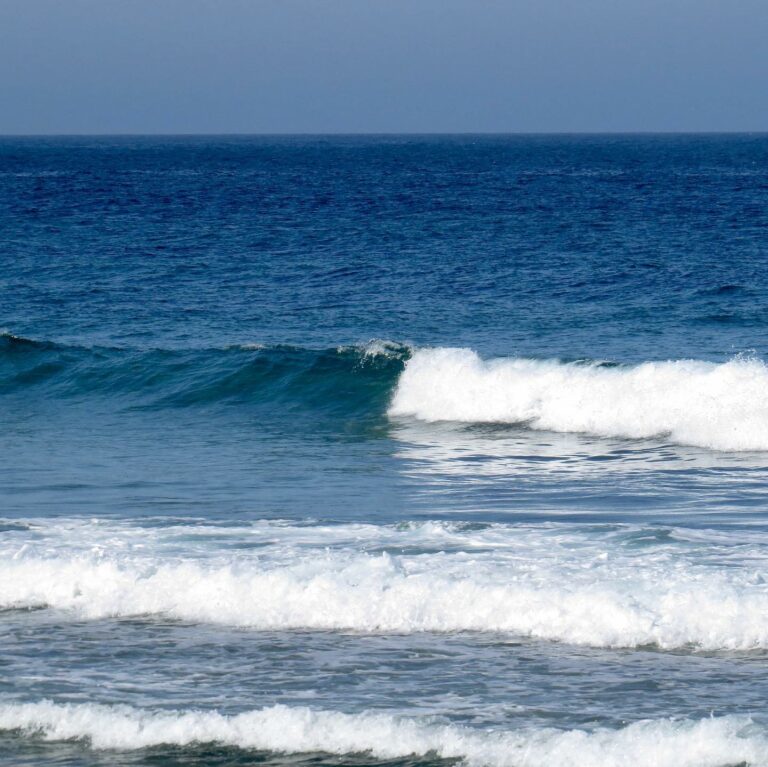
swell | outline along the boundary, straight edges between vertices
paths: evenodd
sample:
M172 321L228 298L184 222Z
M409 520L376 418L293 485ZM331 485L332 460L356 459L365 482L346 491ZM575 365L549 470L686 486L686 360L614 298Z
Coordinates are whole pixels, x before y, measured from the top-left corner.
M3 334L0 338L0 394L17 393L72 398L98 396L118 398L130 404L148 407L198 406L218 403L260 405L282 404L287 407L351 415L382 414L409 351L408 347L384 341L373 341L365 345L340 347L317 350L285 345L268 346L246 345L217 348L182 350L152 349L148 350L64 345Z
M768 764L768 740L763 729L744 717L729 716L696 720L641 720L620 729L558 730L553 728L483 729L369 711L354 714L281 705L229 715L217 711L185 710L154 711L124 706L112 706L86 703L62 704L44 701L33 703L7 703L0 706L0 729L50 741L83 740L95 749L133 750L168 745L182 747L210 744L260 751L288 753L365 754L384 761L420 755L461 761L474 767L504 767L557 764L573 767L618 767L629 764L639 767L721 767L738 764L758 766Z

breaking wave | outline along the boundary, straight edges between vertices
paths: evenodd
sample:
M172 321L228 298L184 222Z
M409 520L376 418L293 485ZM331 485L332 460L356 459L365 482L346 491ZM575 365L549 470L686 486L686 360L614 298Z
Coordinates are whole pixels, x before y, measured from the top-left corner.
M768 450L768 368L761 360L738 358L722 364L691 360L652 362L632 366L511 359L483 360L470 349L441 348L416 350L409 359L400 378L389 411L390 416L411 416L427 421L492 422L524 425L529 428L562 432L582 432L605 437L649 438L660 437L679 443L726 451Z
M174 350L150 349L89 348L21 338L6 333L0 336L0 394L17 393L71 398L110 397L134 407L180 407L232 404L265 409L288 417L305 412L344 418L412 417L425 421L510 424L532 429L626 438L659 438L675 443L723 451L768 451L768 367L760 360L740 357L724 363L689 360L651 362L630 366L590 362L569 363L518 358L481 359L474 350L455 348L418 349L388 341L316 350L293 346L247 344L225 348Z
M399 717L385 713L367 712L353 714L280 705L229 715L213 711L157 711L93 704L61 704L46 701L34 703L9 703L0 705L0 729L47 740L81 740L98 749L139 749L163 745L187 746L208 743L244 749L288 753L366 754L379 759L394 759L418 755L460 760L475 767L512 767L557 764L566 767L617 767L629 764L639 767L718 767L737 764L760 766L768 764L768 741L763 730L744 717L729 716L699 720L641 720L621 729L563 730L547 728L511 730L479 729L427 719Z
M7 609L41 607L57 609L80 619L144 616L272 630L310 629L392 633L435 632L492 632L601 647L656 646L663 649L768 650L768 591L764 542L730 541L724 532L705 542L692 533L609 526L604 532L552 525L523 527L490 524L482 529L429 523L401 527L369 525L301 526L266 524L224 532L203 527L162 533L159 541L137 527L129 536L112 527L90 537L86 526L66 527L37 541L20 531L0 555L0 606ZM70 541L83 541L80 552Z

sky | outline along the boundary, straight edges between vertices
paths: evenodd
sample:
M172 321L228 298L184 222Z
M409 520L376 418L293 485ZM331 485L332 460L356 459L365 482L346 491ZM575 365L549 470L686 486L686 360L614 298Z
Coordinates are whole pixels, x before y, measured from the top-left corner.
M682 131L768 131L768 0L0 0L0 134L222 133L360 133Z

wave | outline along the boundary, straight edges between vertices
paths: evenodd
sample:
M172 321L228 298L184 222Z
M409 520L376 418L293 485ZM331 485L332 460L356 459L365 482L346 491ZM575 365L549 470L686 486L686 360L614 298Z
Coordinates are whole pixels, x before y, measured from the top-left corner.
M317 350L285 345L245 344L223 348L172 350L72 346L24 338L5 333L0 336L0 394L41 392L64 397L112 396L125 398L132 405L166 407L242 403L254 406L280 404L310 411L335 412L342 415L383 414L393 386L410 351L409 347L386 341L372 341L366 344Z
M768 366L756 359L737 358L722 364L691 360L646 363L630 366L519 359L498 359L483 361L473 350L456 348L417 349L406 363L389 409L391 417L411 416L421 420L518 424L532 429L562 432L582 432L604 437L665 438L672 442L725 451L768 451Z
M496 423L541 430L623 438L659 438L675 443L723 451L768 451L768 366L760 360L739 357L721 364L694 360L648 362L633 366L588 362L545 361L519 358L481 359L475 351L458 348L415 348L387 341L316 350L293 346L248 344L223 348L176 350L147 350L70 346L0 334L0 394L43 392L46 396L83 397L98 395L121 398L134 407L178 407L233 403L287 414L318 413L344 418L415 418L425 422Z
M479 729L427 719L399 717L385 713L365 712L355 714L280 705L229 715L213 711L155 711L87 703L63 704L46 701L34 703L8 703L0 705L0 729L48 740L85 740L95 749L133 750L164 745L186 746L207 743L252 750L289 753L367 754L378 759L394 759L421 755L456 760L478 767L560 764L570 767L614 767L630 764L640 767L715 767L738 764L759 766L768 764L768 741L764 731L745 717L728 716L698 720L641 720L621 729L561 730L550 728L507 730Z
M764 580L766 548L763 542L730 541L725 533L710 539L682 532L609 527L604 531L579 532L576 528L490 525L481 530L428 523L404 528L350 525L320 527L267 525L223 531L202 528L150 533L137 528L125 536L111 526L93 535L70 525L36 540L25 533L9 533L0 556L0 608L47 607L84 619L146 616L265 630L315 629L389 633L438 632L490 632L601 647L655 646L662 649L768 650L768 586Z

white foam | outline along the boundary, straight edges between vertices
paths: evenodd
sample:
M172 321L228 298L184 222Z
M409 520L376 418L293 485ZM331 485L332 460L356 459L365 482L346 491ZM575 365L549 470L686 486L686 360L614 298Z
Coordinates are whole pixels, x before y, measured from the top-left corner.
M662 537L657 544L653 532L624 527L584 533L574 526L492 526L477 530L435 523L400 528L374 525L302 526L262 524L249 528L184 527L153 531L102 525L65 525L37 537L25 531L5 534L8 545L0 551L0 607L46 606L85 619L144 615L263 629L354 630L368 632L474 631L495 632L604 647L655 645L662 648L768 649L768 596L766 547L757 533L712 534L707 538Z
M371 339L365 343L358 345L344 345L336 347L337 353L354 352L360 353L364 359L370 359L379 357L390 358L400 358L411 348L406 344L404 344L385 339Z
M147 711L129 707L88 704L58 704L46 701L37 703L0 705L0 730L15 730L49 740L86 740L96 749L135 749L163 745L187 746L198 743L213 743L247 749L293 753L326 752L336 754L367 753L376 758L389 759L428 754L443 758L457 758L477 767L529 767L554 764L565 767L716 767L743 763L757 767L768 764L768 742L764 732L746 718L730 716L696 721L643 720L618 730L601 729L560 731L550 728L511 730L480 729L371 712L351 714L280 705L228 716L215 711Z
M720 364L691 360L645 363L630 368L521 359L482 360L472 349L438 348L415 350L402 373L389 410L389 416L411 416L427 421L490 422L527 424L530 428L562 432L580 432L613 437L646 438L663 436L674 442L726 451L768 450L768 367L760 360L739 358Z

